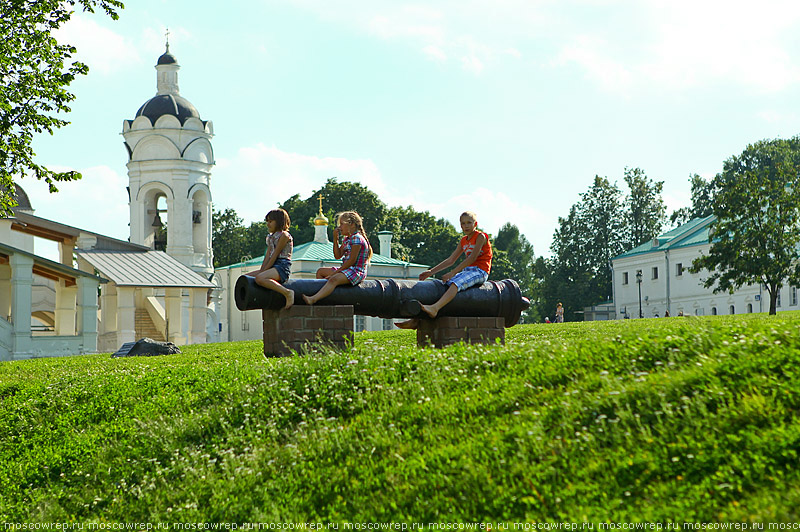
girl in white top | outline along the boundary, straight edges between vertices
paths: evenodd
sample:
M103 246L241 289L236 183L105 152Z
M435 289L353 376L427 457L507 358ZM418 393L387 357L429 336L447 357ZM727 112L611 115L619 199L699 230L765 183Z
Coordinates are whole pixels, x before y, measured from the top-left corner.
M282 285L289 279L293 246L293 238L288 231L290 220L288 213L282 209L276 209L269 212L265 219L270 234L266 237L267 249L261 269L245 274L255 278L255 282L261 286L281 293L286 299L286 304L284 308L290 308L294 302L294 292Z

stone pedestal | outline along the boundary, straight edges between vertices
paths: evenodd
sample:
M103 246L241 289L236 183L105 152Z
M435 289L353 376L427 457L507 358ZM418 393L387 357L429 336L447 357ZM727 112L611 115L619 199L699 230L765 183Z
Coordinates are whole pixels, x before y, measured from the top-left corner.
M417 343L419 347L431 346L441 348L460 342L471 344L494 344L498 338L501 343L505 344L505 323L503 318L495 317L441 317L432 320L428 319L420 319L417 331Z
M353 343L354 335L353 326L354 308L350 305L322 306L309 306L297 305L287 310L262 310L263 322L264 356L286 356L299 351L305 346L311 346L315 344L324 344L339 349L348 349Z

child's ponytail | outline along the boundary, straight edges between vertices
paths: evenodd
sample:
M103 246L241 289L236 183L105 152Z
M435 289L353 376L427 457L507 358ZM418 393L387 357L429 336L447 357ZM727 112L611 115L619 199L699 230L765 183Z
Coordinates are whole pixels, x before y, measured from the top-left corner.
M370 261L373 255L373 250L363 226L363 220L359 214L354 211L347 211L340 214L339 218L354 225L357 233L361 233L365 240L368 250L368 256L367 260Z

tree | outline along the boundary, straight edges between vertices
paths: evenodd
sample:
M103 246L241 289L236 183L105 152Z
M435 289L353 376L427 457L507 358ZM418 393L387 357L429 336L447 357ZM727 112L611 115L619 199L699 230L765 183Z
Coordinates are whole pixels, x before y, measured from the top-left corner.
M714 287L714 292L732 291L746 284L764 283L770 296L770 315L775 315L778 292L784 282L800 284L800 183L800 136L787 140L763 140L749 146L738 156L733 156L724 162L722 173L714 179L716 195L713 212L717 219L711 224L711 245L708 253L693 261L691 271L709 270L710 276L703 282L706 288Z
M648 178L642 169L638 168L630 169L626 167L624 173L624 179L630 190L626 203L627 216L628 248L633 248L658 235L661 231L666 218L666 207L661 196L664 181L655 182Z
M532 299L534 292L534 263L535 259L533 246L515 225L506 222L499 230L496 237L492 240L493 252L492 270L488 279L495 280L512 279L516 280L523 295ZM534 315L530 309L525 313L528 321L538 321L538 313Z
M427 211L421 212L415 210L410 206L405 207L394 207L390 209L383 229L393 232L392 248L395 257L411 262L433 266L445 259L452 253L456 246L460 237L454 226L444 218L436 218Z
M259 253L255 255L250 254L248 250L248 241L243 221L233 209L228 208L221 212L213 209L212 220L212 245L214 252L214 266L219 267L239 263L245 255L258 256L264 254L265 240L261 240Z
M501 227L493 241L493 252L497 254L493 259L492 271L489 279L500 280L510 278L517 281L524 293L530 293L533 281L533 264L535 259L533 246L521 232L517 226L507 222ZM501 256L504 254L509 265L506 272L495 260L496 256Z
M380 249L377 234L385 225L388 212L388 206L380 200L376 194L361 184L346 181L338 182L336 177L328 179L323 187L315 191L306 199L300 199L299 195L294 195L279 206L289 213L292 223L290 230L296 243L312 241L314 237L313 219L317 216L319 209L319 195L323 196L324 215L329 219L331 226L335 223L336 214L346 211L355 211L363 218L365 229L369 237L370 243L374 249Z
M567 316L576 319L584 307L596 304L609 298L611 293L611 280L610 259L625 250L625 218L621 192L616 183L612 183L605 177L595 176L593 183L588 190L580 195L580 201L572 206L567 218L559 218L551 249L554 254L553 260L540 264L537 271L547 285L542 290L548 295L542 303L541 314L547 315L560 300L567 310Z
M691 188L691 197L692 205L675 210L670 216L670 222L674 225L680 225L696 218L703 218L712 214L715 200L715 195L714 180L707 181L697 174L693 174L689 179Z
M119 18L115 10L124 8L120 0L4 0L0 5L0 215L10 215L10 208L16 205L13 195L14 181L29 173L38 179L48 183L50 192L57 192L56 182L79 179L81 175L76 171L54 172L37 163L31 144L35 133L51 133L69 123L54 114L70 112L69 103L76 97L66 89L76 76L87 74L88 66L78 61L69 62L76 50L73 46L58 43L51 33L70 19L76 5L91 13L98 7L113 19Z

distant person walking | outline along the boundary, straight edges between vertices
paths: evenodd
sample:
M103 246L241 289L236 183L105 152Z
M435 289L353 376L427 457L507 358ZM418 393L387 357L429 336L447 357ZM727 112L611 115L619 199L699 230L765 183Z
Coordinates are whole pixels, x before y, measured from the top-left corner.
M555 322L558 323L563 323L564 321L564 310L563 306L561 302L560 301L557 305L555 313Z

